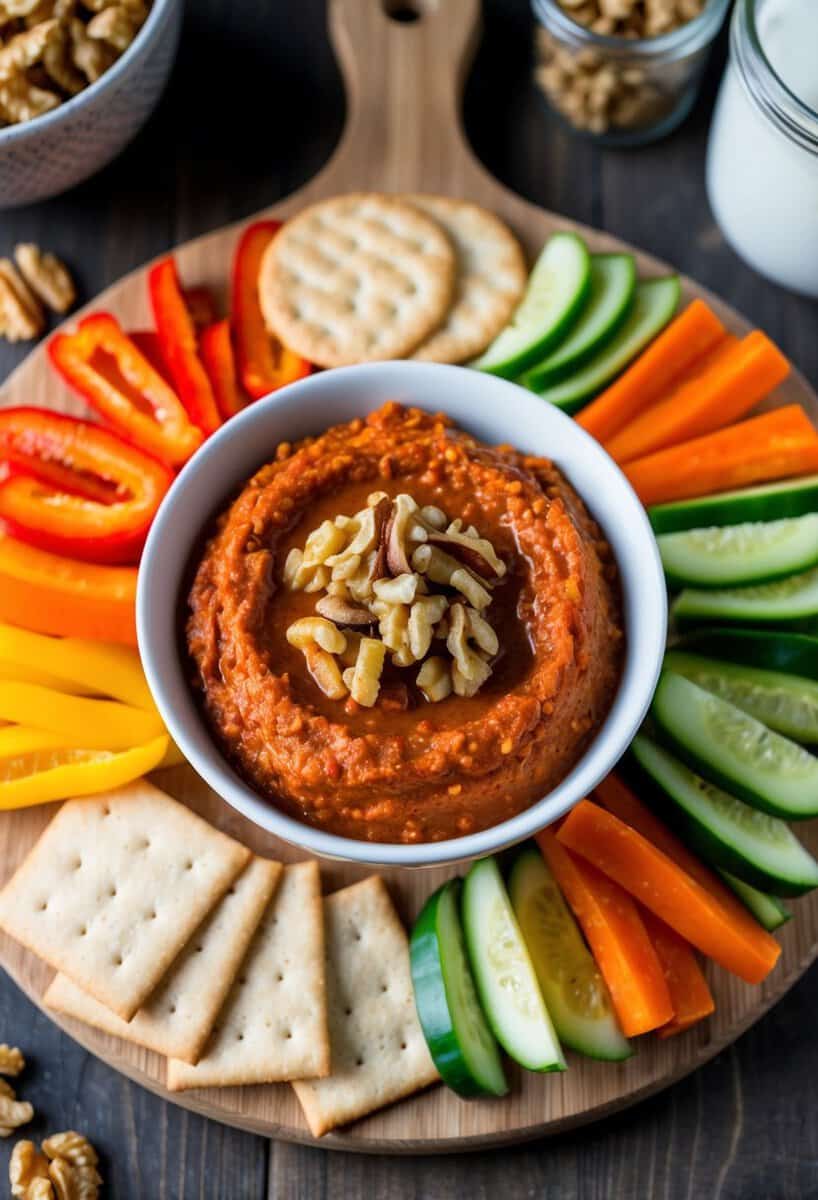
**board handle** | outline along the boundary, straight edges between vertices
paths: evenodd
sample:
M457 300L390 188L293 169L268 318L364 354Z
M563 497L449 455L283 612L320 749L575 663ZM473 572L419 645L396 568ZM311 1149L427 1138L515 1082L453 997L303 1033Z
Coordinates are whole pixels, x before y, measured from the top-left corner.
M480 0L330 0L329 17L330 34L343 76L347 96L348 114L344 135L333 165L347 177L386 191L412 191L421 177L431 191L460 171L467 176L473 162L462 132L460 113L463 86L480 34Z

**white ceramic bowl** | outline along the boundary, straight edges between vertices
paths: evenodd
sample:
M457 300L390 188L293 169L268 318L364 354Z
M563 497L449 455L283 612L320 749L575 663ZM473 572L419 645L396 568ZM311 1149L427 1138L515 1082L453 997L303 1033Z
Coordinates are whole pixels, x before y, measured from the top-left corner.
M169 75L178 45L184 0L154 0L147 19L129 47L100 79L50 112L32 120L0 129L0 209L31 203L61 193L104 167L131 141L155 107Z
M429 866L485 855L522 840L565 813L609 772L628 746L651 702L664 650L667 614L666 593L657 547L644 510L619 469L597 443L569 417L518 386L486 374L456 367L408 362L389 362L335 369L301 380L248 407L216 433L184 468L163 503L148 538L139 575L137 618L139 645L149 685L167 727L187 759L210 786L242 814L271 833L318 855L380 865ZM211 517L256 469L271 458L277 443L320 432L331 425L369 414L389 399L444 413L488 444L509 443L522 450L551 457L582 496L604 530L621 570L627 651L621 683L608 717L581 760L555 789L524 812L488 830L443 842L410 845L373 843L331 835L293 819L259 796L229 765L214 742L197 705L183 660L182 623L191 558Z

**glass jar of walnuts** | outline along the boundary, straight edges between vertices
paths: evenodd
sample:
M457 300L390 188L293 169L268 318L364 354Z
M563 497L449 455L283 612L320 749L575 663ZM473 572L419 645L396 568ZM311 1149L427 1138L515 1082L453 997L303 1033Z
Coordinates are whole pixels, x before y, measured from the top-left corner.
M682 121L692 106L709 49L721 26L730 0L531 0L536 22L535 81L553 109L576 130L609 145L635 145L662 137Z

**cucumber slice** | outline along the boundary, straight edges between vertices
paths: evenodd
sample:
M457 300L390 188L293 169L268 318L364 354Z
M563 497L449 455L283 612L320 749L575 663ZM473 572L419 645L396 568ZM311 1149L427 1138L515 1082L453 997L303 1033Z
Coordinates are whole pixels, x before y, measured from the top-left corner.
M548 240L531 273L525 293L510 322L480 357L471 363L472 367L507 378L512 378L542 357L562 338L580 312L585 302L590 284L590 256L584 242L574 233L557 233Z
M684 589L673 604L672 613L681 630L700 624L725 621L729 623L768 626L807 630L818 627L818 568L814 567L808 571L775 582L745 587L714 590Z
M565 1060L540 990L536 975L495 859L487 858L474 863L466 877L463 889L463 923L469 958L483 1010L498 1041L513 1059L528 1069L541 1072L566 1070Z
M652 713L664 741L686 762L709 781L725 788L754 807L785 819L800 820L818 816L818 759L796 743L771 730L735 705L710 693L682 676L665 670L661 677L653 700Z
M658 808L695 852L712 865L723 869L759 889L783 896L799 896L818 886L818 863L801 844L783 821L753 808L693 773L682 763L642 734L637 736L631 746L632 756L643 772Z
M636 285L636 270L633 256L621 254L591 255L591 274L588 298L578 318L567 335L549 355L527 373L528 387L544 387L570 374L609 341L622 323L632 302Z
M657 541L668 584L672 588L692 585L704 588L760 583L782 578L807 569L818 563L818 514L814 514L768 522L755 522L724 526L711 526L659 535Z
M704 628L685 634L676 644L674 648L736 663L818 680L818 638L799 633L733 628Z
M648 516L655 533L663 534L713 525L734 525L752 521L768 521L797 517L818 511L818 474L798 479L769 484L692 499L667 503L648 508Z
M513 864L509 880L510 898L546 1004L561 1043L591 1058L619 1062L632 1054L632 1047L622 1034L614 1014L608 989L547 865L536 848L527 848L520 853Z
M818 743L818 683L805 678L709 658L674 648L665 653L664 668L690 680L695 684L731 703L777 732L801 742Z
M763 928L769 932L773 932L791 919L792 914L777 897L761 891L723 870L719 870L719 874L740 899Z
M461 1096L502 1095L508 1091L498 1047L480 1007L467 959L459 912L461 880L452 878L427 900L413 929L410 944L411 971L418 1017L432 1057L444 1081Z
M679 277L671 276L640 283L636 287L632 305L624 321L611 341L582 367L563 381L544 389L534 385L525 374L520 382L545 400L570 413L575 412L602 390L612 379L622 371L661 330L674 315L680 295Z

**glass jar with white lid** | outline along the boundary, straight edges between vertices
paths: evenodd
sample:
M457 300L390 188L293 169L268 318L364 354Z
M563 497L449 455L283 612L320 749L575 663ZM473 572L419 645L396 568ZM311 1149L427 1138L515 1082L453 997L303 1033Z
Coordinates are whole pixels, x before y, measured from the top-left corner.
M707 163L707 186L711 207L725 237L739 255L764 276L795 291L818 298L818 0L738 0L731 25L730 59L720 92L710 134Z

